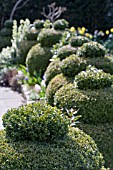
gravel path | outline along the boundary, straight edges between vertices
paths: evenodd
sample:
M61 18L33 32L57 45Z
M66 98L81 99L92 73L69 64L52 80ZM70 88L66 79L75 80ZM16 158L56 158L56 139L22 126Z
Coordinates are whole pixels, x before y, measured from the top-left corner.
M17 92L12 91L10 88L2 87L0 87L0 129L3 129L2 122L2 118L3 114L7 112L7 110L12 108L16 108L23 104L23 99L21 95L22 94L20 94Z

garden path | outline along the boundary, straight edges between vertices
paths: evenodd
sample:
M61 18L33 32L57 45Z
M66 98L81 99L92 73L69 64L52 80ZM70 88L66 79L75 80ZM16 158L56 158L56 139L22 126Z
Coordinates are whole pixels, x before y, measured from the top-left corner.
M7 110L12 108L16 108L23 104L23 99L21 95L22 94L20 94L17 92L12 91L10 88L2 87L0 87L0 129L3 129L2 120L2 118L3 114L7 112Z

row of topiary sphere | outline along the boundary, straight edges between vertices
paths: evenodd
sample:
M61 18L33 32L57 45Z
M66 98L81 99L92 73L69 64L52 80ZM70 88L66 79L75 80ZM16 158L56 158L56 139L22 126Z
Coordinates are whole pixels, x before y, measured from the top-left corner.
M70 119L66 116L62 110L55 107L51 106L45 102L42 101L35 103L19 107L20 108L9 110L3 117L3 122L5 129L6 135L1 132L0 144L0 148L2 152L0 156L0 170L8 169L12 170L14 169L18 169L25 170L23 169L55 170L71 170L78 170L82 169L91 170L105 170L104 165L104 160L95 143L91 137L87 135L82 131L77 128L71 127ZM77 96L77 91L75 87L74 82L76 85L81 78L80 71L85 71L87 66L87 62L84 58L73 55L69 57L72 59L71 64L68 63L66 56L77 52L77 47L72 47L70 44L62 48L59 54L60 58L52 62L49 66L46 72L46 83L48 84L46 94L48 93L51 99L47 101L52 104L56 101L56 106L60 108L65 108L70 110L75 101L72 97ZM38 35L38 44L32 47L27 56L26 63L32 76L34 70L37 71L42 71L41 74L43 74L45 69L46 68L50 58L52 57L51 48L54 43L58 42L61 37L61 31L59 31L57 25L57 32L53 29L42 29ZM104 75L104 79L101 79L99 85L101 84L105 87L111 85L111 80L109 75L109 79L106 74L100 71L100 78ZM36 23L35 21L35 27L39 28L38 24L42 26L44 22ZM75 39L74 37L72 43L76 39L77 43L81 44L80 41L81 37ZM84 95L82 98L83 103L87 96ZM78 101L81 102L79 96L80 96L78 91ZM59 92L63 87L65 92L63 92ZM74 79L72 78L77 74L79 76ZM63 48L65 54L65 58L62 52ZM83 42L87 40L82 37ZM54 95L55 93L56 97L53 101ZM69 106L67 108L66 102ZM65 93L67 94L65 99ZM47 62L45 65L45 60ZM65 28L63 27L61 30ZM47 60L45 59L47 56ZM55 77L57 74L57 78ZM30 32L29 37L30 39Z
M113 64L112 60L109 56L105 56L105 50L103 46L96 42L84 42L82 37L80 46L77 48L76 53L72 55L66 54L66 50L69 52L67 45L62 47L58 50L57 57L55 60L50 63L45 73L47 89L46 90L46 94L47 102L52 105L56 105L59 108L64 110L64 113L66 113L66 110L72 108L78 112L77 114L82 115L81 121L84 121L86 123L91 123L95 124L99 123L112 122L113 120L113 87L112 89L113 76L110 74L113 74L113 68L110 66ZM73 42L75 39L74 46L77 46L76 41L80 41L80 37L77 38L72 38ZM61 53L63 57L59 54L65 47L65 51ZM71 42L71 38L70 40L69 42Z

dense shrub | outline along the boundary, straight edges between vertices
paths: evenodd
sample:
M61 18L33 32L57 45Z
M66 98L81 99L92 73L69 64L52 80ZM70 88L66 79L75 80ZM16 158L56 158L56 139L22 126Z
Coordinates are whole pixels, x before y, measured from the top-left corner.
M43 20L38 19L34 21L33 24L36 29L40 29L44 27L44 20Z
M41 29L43 30L39 33L38 38L38 42L41 43L41 46L52 47L52 45L56 44L57 43L58 43L61 38L62 34L59 32L53 29Z
M0 35L4 37L5 35L5 37L13 35L12 34L12 29L4 27L4 29L3 27L0 31Z
M5 128L6 132L6 135L16 141L19 140L30 140L45 141L47 142L52 141L56 139L63 138L66 134L68 131L68 119L65 118L67 117L62 116L62 112L56 108L48 105L43 102L39 102L31 104L24 106L20 106L19 108L15 108L10 110L9 109L7 113L3 115L3 124Z
M4 37L6 36L0 36L0 50L1 52L2 48L4 48L8 46L11 46L11 37L10 36Z
M25 141L17 142L7 141L5 137L4 131L0 131L0 151L1 149L0 156L0 169L3 170L9 169L12 170L17 169L26 170L24 169L31 170L37 170L35 169L42 170L73 170L82 170L80 169L89 170L100 170L104 163L103 158L98 149L95 143L90 136L87 135L82 131L77 128L70 128L68 135L62 140L60 139L58 140L54 143L49 143L37 142Z
M31 75L33 75L34 71L39 72L40 72L41 75L43 75L44 71L45 73L46 67L47 67L49 63L49 60L52 56L52 52L51 54L50 48L42 47L38 44L37 44L31 48L27 55L26 62L26 63L28 67L28 69Z
M45 74L44 72L45 76L45 82L47 86L49 82L49 81L56 76L56 75L61 73L61 61L58 59L55 60L51 62L50 63L46 69Z
M62 87L55 93L54 97L54 101L55 105L59 108L65 108L69 109L74 108L72 109L78 110L78 115L82 115L82 116L81 120L86 123L93 123L93 124L109 122L113 122L113 88L108 88L96 90L80 90L71 84L69 84L67 85Z
M77 125L79 126L79 128L83 130L84 130L84 132L92 137L96 143L99 149L99 150L103 155L105 159L105 163L106 167L108 167L112 170L113 168L113 123L100 124L96 125L86 124L81 123Z
M28 53L32 46L33 46L38 42L34 41L30 41L24 40L19 43L18 44L16 50L15 58L15 62L19 64L25 65L26 58Z
M4 23L4 27L12 29L13 24L13 20L6 20Z
M92 58L93 57L104 57L105 55L105 51L106 51L104 47L105 46L103 46L100 44L96 42L87 42L89 43L85 43L80 47L79 48L77 52L77 55L81 57L88 57Z
M106 55L105 57L100 57L88 58L90 57L86 58L86 60L88 65L92 65L99 69L101 69L105 72L108 73L113 74L113 57L111 54L110 56Z
M65 19L60 19L56 20L53 24L54 29L57 30L66 30L64 29L68 28L69 24Z
M76 54L77 49L73 47L70 46L70 45L66 45L60 48L59 49L57 55L58 58L60 58L60 60L65 59L65 58L70 56L72 54Z
M75 83L79 89L98 89L108 87L110 87L113 81L113 80L112 76L108 73L103 72L103 70L100 70L94 67L90 66L88 66L86 70L87 71L83 71L79 73L79 74L75 76Z
M65 59L63 61L62 59L61 69L62 73L67 76L72 77L74 77L76 75L81 71L85 70L86 68L86 61L82 58L79 57L74 54L72 55L71 55Z
M64 74L59 74L55 76L49 83L46 90L46 98L48 103L52 105L53 105L54 100L54 96L57 90L64 85L68 83L70 82L68 81L72 81L71 80L64 76L62 75Z
M75 36L70 39L70 43L72 47L77 47L81 46L85 43L90 42L90 39L86 38L88 37L80 36Z
M36 42L37 38L38 34L39 34L40 30L35 29L35 27L32 27L28 29L25 33L26 40L29 40L27 41L31 40L35 40Z

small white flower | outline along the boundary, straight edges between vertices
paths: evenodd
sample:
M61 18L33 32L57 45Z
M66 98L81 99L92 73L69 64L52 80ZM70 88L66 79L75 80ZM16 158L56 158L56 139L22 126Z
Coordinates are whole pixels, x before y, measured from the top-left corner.
M40 92L41 90L41 89L40 85L37 84L36 83L34 88L36 92Z

